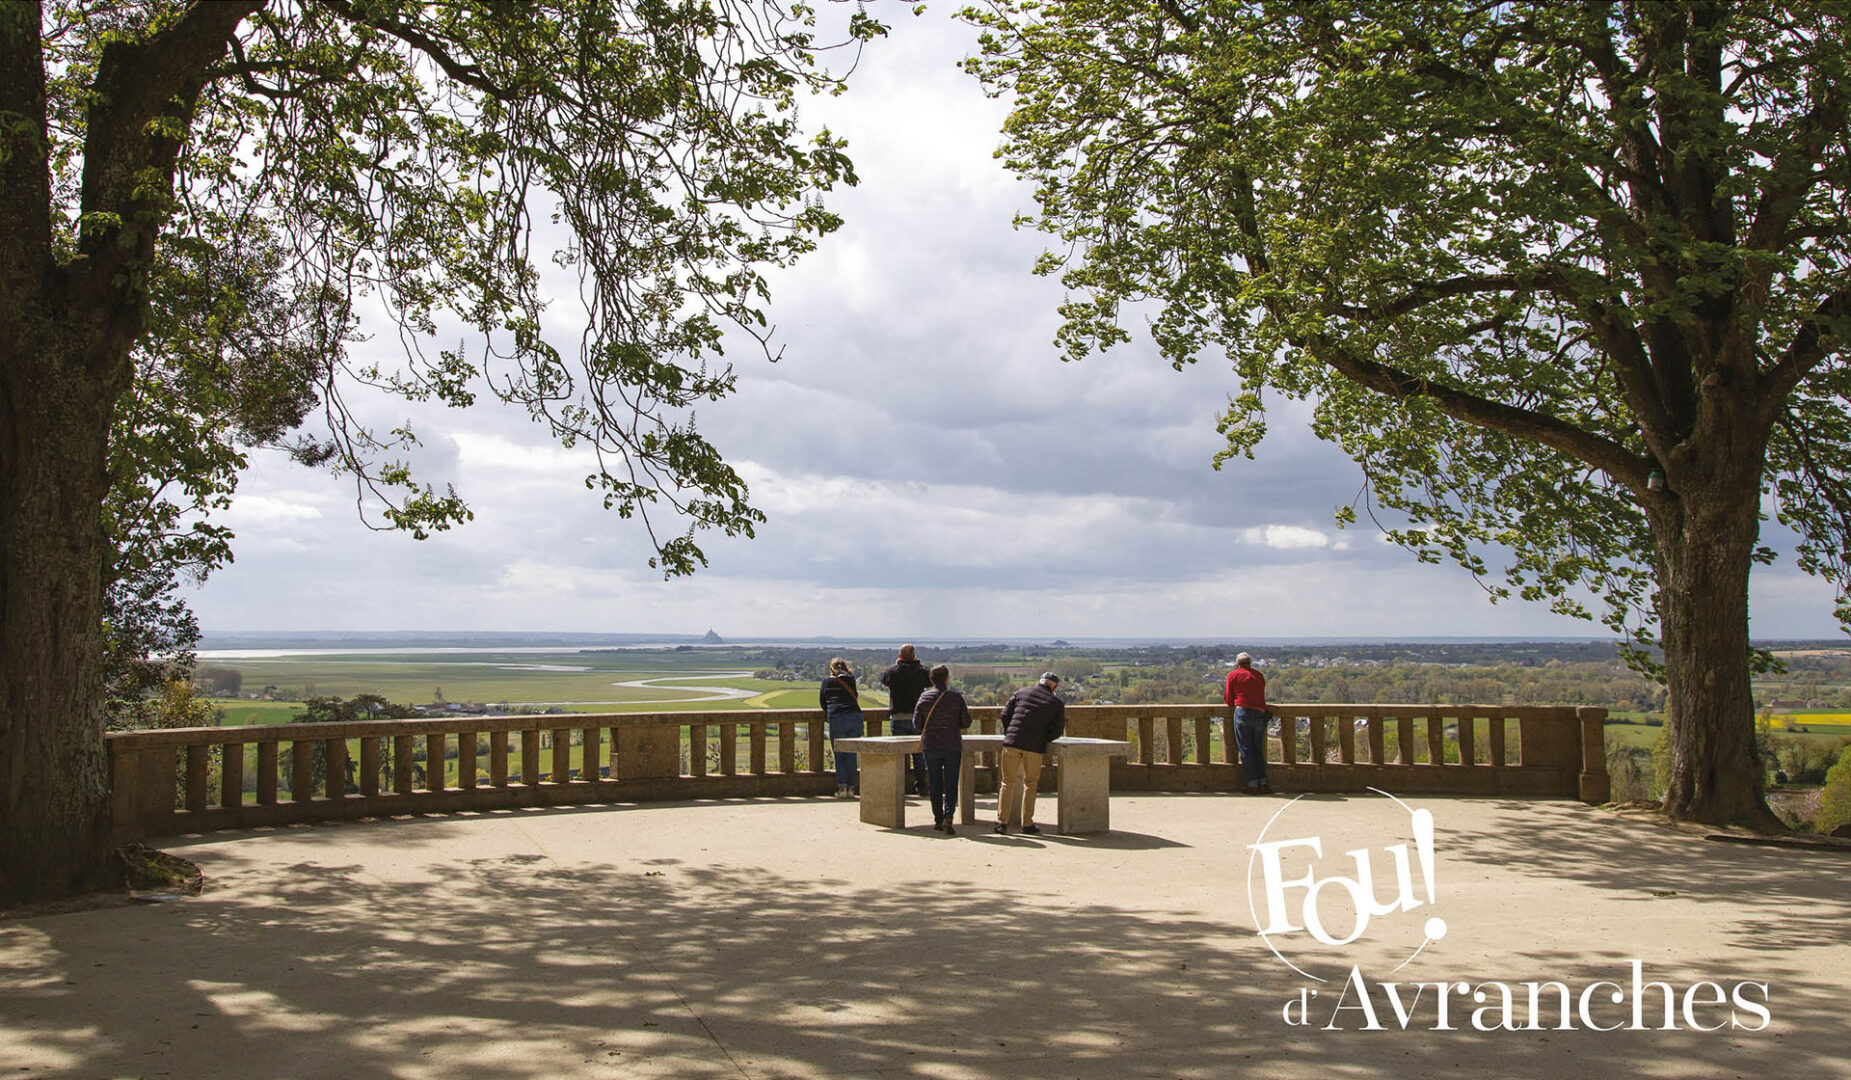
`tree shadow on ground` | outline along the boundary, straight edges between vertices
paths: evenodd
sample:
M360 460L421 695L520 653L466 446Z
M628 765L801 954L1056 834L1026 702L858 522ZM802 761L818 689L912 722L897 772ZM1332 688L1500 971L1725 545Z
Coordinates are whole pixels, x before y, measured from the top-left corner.
M1843 1076L1841 987L1803 986L1775 999L1778 1033L1320 1031L1282 1025L1281 1006L1300 986L1251 932L1208 913L1180 914L1127 902L1068 905L1012 888L1006 874L977 883L894 882L877 888L691 859L657 872L515 854L466 853L423 881L385 881L340 858L341 830L325 830L329 858L278 868L259 837L213 851L218 891L174 905L52 917L0 928L0 1067L32 1047L63 1076L172 1075L276 1080L295 1076L505 1078L587 1075L630 1077L1314 1077L1700 1075L1777 1069L1787 1077ZM1527 861L1535 873L1627 889L1638 875L1681 874L1697 900L1817 896L1820 889L1760 850L1718 851L1721 865L1688 867L1690 844L1546 823L1483 835L1464 858ZM1500 978L1559 978L1583 968L1610 978L1621 951L1566 940L1522 953L1524 968ZM1705 976L1723 982L1776 977L1748 955L1708 963ZM433 843L431 821L379 825L408 852ZM1809 910L1789 932L1802 936L1824 929Z

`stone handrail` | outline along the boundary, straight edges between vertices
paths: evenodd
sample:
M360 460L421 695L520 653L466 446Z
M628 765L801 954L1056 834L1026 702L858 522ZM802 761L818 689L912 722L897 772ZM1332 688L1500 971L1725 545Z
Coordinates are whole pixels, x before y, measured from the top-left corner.
M1604 743L1605 708L1567 706L1275 704L1277 754L1269 752L1268 779L1275 791L1354 792L1373 787L1397 793L1550 796L1600 803L1610 798ZM1134 759L1113 764L1113 790L1237 790L1245 785L1234 744L1224 738L1219 761L1211 760L1211 721L1227 716L1226 707L1209 705L1071 707L1068 731L1076 735L1134 739Z
M119 841L206 830L435 812L478 811L573 804L832 794L834 789L821 714L814 710L740 710L696 712L462 717L176 729L109 734L113 825ZM1371 786L1399 793L1532 795L1606 801L1603 709L1569 707L1280 705L1279 754L1268 774L1279 791L1359 791ZM1112 788L1121 791L1235 791L1243 784L1231 742L1223 741L1220 761L1212 760L1211 720L1227 713L1220 705L1070 706L1069 735L1132 740L1134 759L1112 763ZM974 707L975 731L995 732L999 708ZM994 789L994 763L987 753L977 782ZM885 714L868 712L868 735L880 735Z

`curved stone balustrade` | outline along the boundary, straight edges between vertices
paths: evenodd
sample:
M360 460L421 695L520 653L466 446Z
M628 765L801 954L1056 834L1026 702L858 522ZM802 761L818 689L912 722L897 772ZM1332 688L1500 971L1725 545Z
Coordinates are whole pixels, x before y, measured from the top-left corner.
M216 829L434 812L491 811L536 806L722 798L829 795L835 789L820 713L813 710L739 710L699 712L468 717L179 729L109 734L114 829L121 840ZM1282 722L1272 745L1269 779L1278 791L1359 791L1372 787L1398 793L1544 796L1607 800L1602 709L1582 707L1275 705ZM1244 786L1233 745L1216 734L1226 709L1211 705L1070 706L1069 735L1132 741L1132 758L1111 763L1111 788L1125 791L1235 791ZM978 788L995 790L994 754L983 753L975 777ZM999 708L972 709L978 732L995 733ZM868 735L880 735L885 715L868 713ZM1056 778L1051 765L1042 785L1053 791Z

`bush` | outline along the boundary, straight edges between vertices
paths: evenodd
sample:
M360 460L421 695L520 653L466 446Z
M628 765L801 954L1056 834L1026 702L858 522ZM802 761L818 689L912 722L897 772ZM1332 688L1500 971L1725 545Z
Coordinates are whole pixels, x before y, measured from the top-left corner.
M1606 749L1607 769L1611 785L1610 800L1616 803L1623 803L1653 800L1657 795L1651 752L1641 748L1609 744Z
M1838 827L1851 822L1851 750L1841 746L1836 762L1826 773L1824 786L1820 793L1819 807L1814 819L1814 826L1819 832L1829 833Z
M1834 760L1841 758L1846 741L1833 746L1814 739L1803 739L1774 735L1769 738L1767 750L1775 767L1784 769L1789 778L1789 783L1802 786L1823 784Z
M1672 773L1672 751L1669 727L1662 727L1651 749L1651 760L1653 771L1652 786L1654 790L1653 798L1661 798L1667 779Z

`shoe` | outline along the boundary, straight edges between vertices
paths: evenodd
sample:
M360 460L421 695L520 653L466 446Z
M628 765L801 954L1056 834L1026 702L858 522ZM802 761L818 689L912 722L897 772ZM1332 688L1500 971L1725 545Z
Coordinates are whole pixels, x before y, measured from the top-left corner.
M1023 826L1021 832L1026 835L1039 835L1040 831L1037 825L1031 823Z
M850 797L850 789L846 786L838 786L835 795L836 799L846 799Z
M943 826L942 831L949 836L956 836L956 831L953 825L948 820Z
M997 822L993 828L993 832L997 834L1006 834L1008 830L1008 825L1004 822Z

